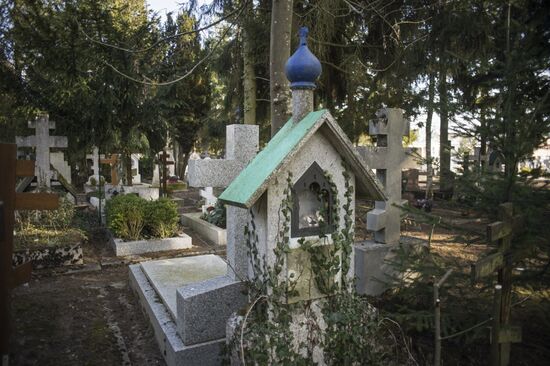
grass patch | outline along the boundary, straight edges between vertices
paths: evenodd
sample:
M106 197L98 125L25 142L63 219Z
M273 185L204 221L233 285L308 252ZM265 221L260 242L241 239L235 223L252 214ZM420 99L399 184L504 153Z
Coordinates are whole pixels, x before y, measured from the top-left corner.
M14 238L14 250L33 249L38 249L59 246L76 244L87 240L87 237L84 231L78 228L73 228L59 229L30 226L21 229L16 232Z
M167 186L167 191L170 193L175 191L186 190L187 188L187 184L184 182L179 182L175 183L168 183Z

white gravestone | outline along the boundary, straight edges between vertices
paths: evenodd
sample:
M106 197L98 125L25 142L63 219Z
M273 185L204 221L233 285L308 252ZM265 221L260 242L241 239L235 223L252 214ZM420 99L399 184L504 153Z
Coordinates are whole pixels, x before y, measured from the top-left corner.
M259 127L255 125L227 125L226 130L226 155L224 159L189 160L189 186L194 187L211 187L222 188L227 187L257 153L259 144ZM228 268L228 276L237 281L248 277L248 262L245 243L244 230L248 220L248 210L232 206L226 206L227 212L227 258L230 268Z
M417 167L407 154L402 144L402 137L409 134L409 122L403 118L403 110L395 108L386 108L377 111L377 119L369 121L369 135L377 137L377 146L373 148L358 148L359 153L363 156L370 168L376 170L377 177L384 187L388 201L375 201L375 209L367 213L367 229L374 232L374 238L377 243L395 244L399 242L400 234L401 209L395 205L402 206L403 202L401 197L402 183L402 170Z
M216 197L213 193L213 187L205 187L204 189L200 190L200 196L204 198L206 203L202 206L202 210L203 214L207 211L208 207L213 207L215 206L217 202L217 198Z
M87 160L92 160L92 165L93 175L91 175L88 179L87 184L91 186L91 181L93 177L97 183L95 184L99 184L100 180L100 172L99 159L100 159L98 146L97 148L94 145L93 149L92 154L87 154L86 157Z
M135 184L141 184L141 176L139 170L139 161L142 155L143 154L139 154L135 153L131 155L131 161L132 167L131 165L132 175L132 183Z
M50 148L68 148L68 141L66 136L49 136L49 129L55 129L55 121L49 121L49 114L44 114L37 117L36 121L29 121L28 126L30 128L35 128L36 132L34 136L16 137L16 143L18 147L35 147L36 153L35 174L37 178L38 186L43 187L50 187L51 185L50 179L54 178L53 173L50 168L51 161L50 158Z

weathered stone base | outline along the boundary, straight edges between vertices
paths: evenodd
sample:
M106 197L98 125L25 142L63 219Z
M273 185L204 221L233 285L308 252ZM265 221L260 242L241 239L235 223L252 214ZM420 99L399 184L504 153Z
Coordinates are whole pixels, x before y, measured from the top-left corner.
M182 224L189 227L197 233L203 238L213 244L218 245L227 245L227 234L226 229L221 228L214 225L200 218L202 214L199 212L195 213L187 213L181 215L181 220Z
M110 242L115 252L115 256L126 256L147 253L174 250L187 249L192 247L192 238L183 232L179 237L175 237L162 239L142 240L125 242L121 239L110 236Z
M152 324L156 340L168 366L191 366L195 365L199 366L220 365L222 361L221 353L225 343L225 337L215 340L201 343L190 346L185 346L177 332L177 325L164 304L159 298L143 272L140 264L129 266L130 276L130 285L136 293L142 306L142 308Z
M398 261L400 253L407 255L413 250L419 250L426 246L426 242L420 239L408 237L401 237L399 244L390 245L390 244L377 243L370 240L354 244L355 259L356 289L358 293L373 296L377 296L390 289L396 280L402 275L393 264Z
M13 266L17 266L27 262L31 261L34 269L44 268L83 264L83 253L81 243L69 245L51 247L40 249L32 249L20 250L13 253L12 262Z

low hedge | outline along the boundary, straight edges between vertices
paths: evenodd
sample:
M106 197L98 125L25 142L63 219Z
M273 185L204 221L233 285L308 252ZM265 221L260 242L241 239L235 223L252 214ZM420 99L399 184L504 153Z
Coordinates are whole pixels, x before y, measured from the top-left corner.
M126 240L137 240L141 238L148 237L164 238L172 236L177 232L179 217L176 204L170 200L165 198L155 201L148 201L136 195L129 194L127 195L119 195L107 201L106 212L108 226L116 236Z

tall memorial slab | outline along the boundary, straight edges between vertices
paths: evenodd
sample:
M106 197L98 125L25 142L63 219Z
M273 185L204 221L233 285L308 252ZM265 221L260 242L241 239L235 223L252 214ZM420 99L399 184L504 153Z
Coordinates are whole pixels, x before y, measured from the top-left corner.
M28 126L36 131L34 136L16 137L16 143L18 147L34 147L36 156L35 161L35 174L39 187L51 187L51 178L55 178L54 173L50 168L51 161L50 148L68 148L68 141L66 136L50 136L49 129L55 129L55 122L49 120L48 114L42 114L37 117L35 121L29 121Z

